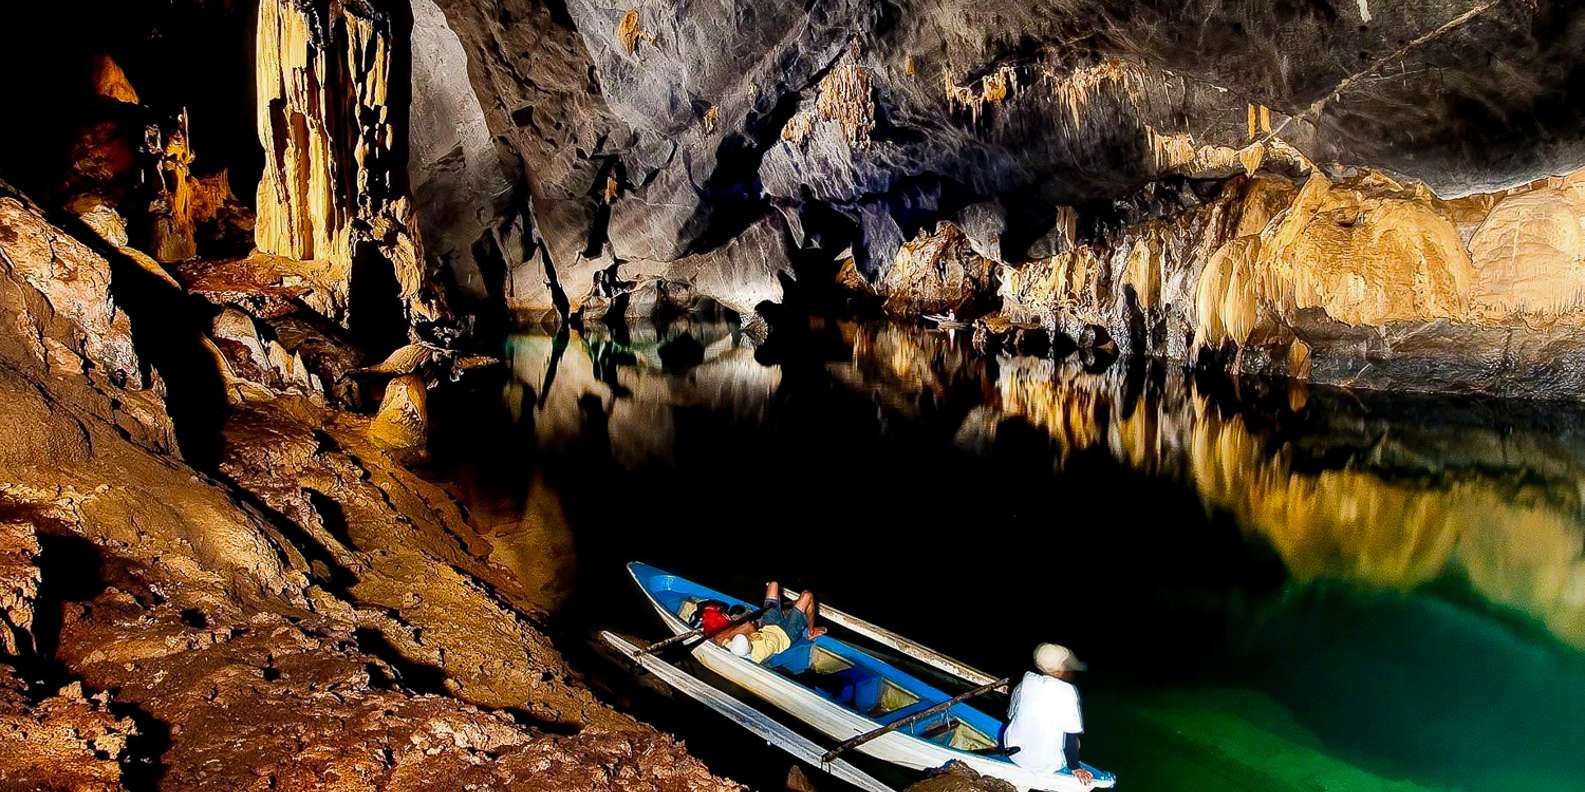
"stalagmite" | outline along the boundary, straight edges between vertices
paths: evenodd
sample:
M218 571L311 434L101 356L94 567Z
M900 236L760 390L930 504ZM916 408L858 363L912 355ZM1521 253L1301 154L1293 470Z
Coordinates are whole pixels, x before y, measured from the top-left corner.
M392 379L388 384L376 416L370 426L370 434L381 442L396 448L412 448L422 446L427 437L427 421L426 392L423 379L414 373Z

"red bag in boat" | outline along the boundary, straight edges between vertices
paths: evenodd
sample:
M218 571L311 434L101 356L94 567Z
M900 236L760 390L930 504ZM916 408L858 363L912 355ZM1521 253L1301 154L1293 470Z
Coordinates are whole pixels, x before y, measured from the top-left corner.
M704 635L708 637L720 632L731 625L731 618L724 603L712 602L706 602L701 606L699 616L699 623Z

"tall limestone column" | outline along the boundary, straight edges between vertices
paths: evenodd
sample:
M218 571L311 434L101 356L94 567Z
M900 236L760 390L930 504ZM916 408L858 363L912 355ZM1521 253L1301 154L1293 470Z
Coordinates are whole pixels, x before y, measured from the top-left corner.
M266 162L257 197L256 245L260 252L316 264L303 270L329 294L318 302L371 346L387 347L404 342L407 326L438 320L441 308L433 290L425 287L425 268L406 173L411 18L405 0L259 0L256 46L257 127Z

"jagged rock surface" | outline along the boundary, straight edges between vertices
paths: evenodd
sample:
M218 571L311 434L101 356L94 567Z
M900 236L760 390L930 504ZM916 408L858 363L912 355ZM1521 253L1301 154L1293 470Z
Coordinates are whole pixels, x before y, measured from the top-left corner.
M257 131L266 162L257 195L255 238L260 253L328 264L329 314L368 335L370 346L401 344L404 325L435 321L442 318L417 237L417 220L406 182L411 21L405 4L392 2L322 4L300 0L267 0L258 4L256 51Z
M1041 260L1004 268L1001 292L1006 319L1037 322L1076 339L1101 331L1123 350L1191 362L1210 356L1241 372L1290 376L1322 383L1382 389L1467 390L1510 396L1545 397L1577 393L1585 383L1585 328L1577 272L1585 257L1579 226L1580 176L1548 179L1500 194L1441 201L1422 186L1403 185L1379 174L1367 173L1335 182L1315 173L1298 189L1281 179L1228 182L1214 199L1191 209L1127 227L1102 240Z
M503 167L480 101L468 79L468 60L460 41L433 0L413 0L412 5L412 98L408 169L427 256L445 265L435 269L449 279L456 310L483 314L504 307L509 273L524 260L524 220L513 208L515 185Z
M1506 187L1582 165L1581 122L1563 69L1579 34L1570 3L1463 0L1372 8L1367 4L1024 2L988 9L969 3L922 5L843 0L800 6L649 2L626 8L569 2L566 17L528 0L445 0L440 4L463 42L491 132L519 156L556 271L574 294L604 265L604 238L616 259L672 260L718 246L772 206L796 218L799 245L826 237L855 242L860 270L876 283L904 239L974 204L998 217L1006 260L1020 259L1054 226L1060 207L1104 203L1165 176L1225 177L1241 171L1303 169L1303 159L1382 166L1422 180L1447 196ZM1501 76L1503 68L1540 76L1521 85ZM519 289L520 301L547 303L545 292Z
M884 299L883 308L890 315L904 317L937 314L956 316L975 316L983 313L996 289L996 263L977 253L969 239L953 224L944 221L930 235L921 231L915 238L902 245L882 281L874 290ZM866 284L862 277L850 276L854 288L863 289Z
M37 702L31 699L21 681L5 666L0 664L0 788L22 790L71 790L75 792L109 792L122 789L122 771L120 765L129 738L137 733L131 718L118 717L107 710L108 695L101 693L88 698L79 684L71 684Z
M263 378L234 396L218 478L203 475L172 455L171 418L134 340L133 328L111 293L111 265L16 198L0 198L0 299L12 321L0 325L0 417L13 429L0 439L0 749L0 787L114 789L126 785L187 790L366 788L416 790L462 784L485 788L703 790L737 788L714 777L675 742L596 702L534 624L539 612L530 591L491 559L491 551L446 492L405 470L369 419L331 411L313 398L283 392L267 370L233 372ZM222 311L219 337L247 342L252 317ZM46 686L21 685L11 663L24 663ZM554 725L555 735L523 724ZM238 305L271 303L235 297Z

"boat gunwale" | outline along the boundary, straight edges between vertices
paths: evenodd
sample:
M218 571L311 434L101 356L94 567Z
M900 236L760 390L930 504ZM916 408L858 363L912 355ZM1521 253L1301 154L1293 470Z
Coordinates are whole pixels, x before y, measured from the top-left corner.
M752 668L790 684L816 700L869 725L871 730L895 722L950 699L952 695L878 657L837 638L822 635L811 642L816 646L844 659L860 659L883 680L918 684L918 687L898 685L905 691L920 698L917 702L886 714L886 719L877 719L843 705L795 678L774 668L748 661L732 654L732 660L742 662L744 668ZM661 604L653 591L640 580L636 567L646 567L656 572L649 576L656 579L667 578L680 581L730 605L752 605L743 600L712 588L651 565L633 561L628 567L634 581L658 612L667 618L667 626L679 634L689 629L683 621ZM989 741L999 744L1007 722L966 703L957 703L942 716L957 716L961 710L973 714L977 718L995 725L995 730L987 730L969 719L959 718L975 730L980 730ZM960 758L999 763L1008 767L1019 767L1007 756L992 756L988 754L981 754L928 740L905 730L897 730L896 735L914 740L938 751L950 752ZM932 701L925 695L919 695L919 686L936 698ZM881 673L877 666L892 674ZM832 645L844 651L832 651ZM678 589L666 589L666 591L678 591ZM868 729L859 729L859 734Z

